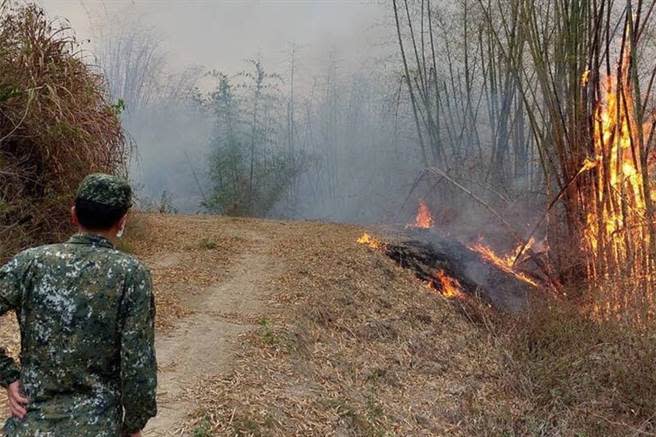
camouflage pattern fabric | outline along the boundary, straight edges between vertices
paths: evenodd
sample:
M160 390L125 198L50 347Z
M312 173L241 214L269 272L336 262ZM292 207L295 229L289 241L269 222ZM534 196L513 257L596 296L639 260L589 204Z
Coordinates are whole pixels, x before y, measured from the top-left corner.
M76 194L76 198L97 203L114 208L130 208L132 203L132 191L130 186L127 181L116 176L99 173L87 175L81 183Z
M0 354L0 383L5 386L19 378L29 402L25 419L9 418L5 426L7 436L49 436L56 437L79 436L107 437L140 431L156 412L156 365L154 345L154 325L155 309L149 271L136 259L114 249L111 242L103 237L79 234L63 244L45 246L24 251L0 269L0 314L15 310L21 330L21 346L20 367L2 350Z

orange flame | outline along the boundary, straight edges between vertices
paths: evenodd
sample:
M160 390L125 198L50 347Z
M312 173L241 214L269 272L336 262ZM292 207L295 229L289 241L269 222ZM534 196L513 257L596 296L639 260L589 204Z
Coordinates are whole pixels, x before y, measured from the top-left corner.
M438 270L434 275L434 280L430 281L426 283L427 288L438 292L447 299L462 299L466 296L458 280L448 275L442 270Z
M432 228L433 224L433 220L431 212L426 203L422 200L419 204L417 214L415 219L415 223L411 226L416 228L427 229Z
M383 247L383 244L378 240L374 238L367 233L364 233L357 241L357 243L361 244L366 245L373 249L379 249Z
M648 161L646 142L650 135L654 115L641 115L634 100L639 97L631 77L631 51L629 48L621 60L615 77L611 75L602 78L601 98L594 109L593 140L595 159L599 164L590 179L591 188L581 199L585 208L581 246L586 258L587 273L593 283L628 278L630 282L641 283L635 299L653 302L655 293L654 286L653 267L656 262L652 249L653 245L649 213L647 203L654 198L653 182L647 181L645 165ZM619 287L605 287L604 292L598 295L600 301L593 304L593 311L596 316L603 318L618 316L621 311L628 309L634 298Z
M435 275L435 276L441 287L440 291L442 295L448 299L460 298L464 298L464 293L462 290L460 283L456 279L449 276L442 270L438 270Z
M582 248L587 257L588 276L592 279L607 279L610 274L619 272L621 276L645 277L644 266L654 262L649 246L651 236L648 231L647 196L652 196L652 187L644 182L641 154L645 152L641 149L644 138L649 138L652 119L640 120L635 110L634 97L629 72L630 59L627 54L620 65L619 77L607 76L602 83L602 98L595 108L595 122L593 126L593 134L595 159L599 164L593 177L595 187L585 199L586 215L584 221ZM635 258L635 262L626 263L628 258ZM627 266L631 268L630 272L625 271ZM645 290L646 295L652 293Z
M514 269L515 260L522 249L522 244L518 245L512 252L506 255L499 255L488 246L481 241L480 241L468 247L472 250L478 253L487 261L507 273L511 274L517 278L537 288L538 284L532 279L525 274ZM530 247L536 243L532 238L526 246Z

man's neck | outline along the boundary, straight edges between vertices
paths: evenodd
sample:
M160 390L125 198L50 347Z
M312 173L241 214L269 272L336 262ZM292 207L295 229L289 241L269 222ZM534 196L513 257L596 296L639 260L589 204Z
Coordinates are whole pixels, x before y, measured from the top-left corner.
M87 235L100 236L112 242L113 243L115 243L116 238L116 234L117 233L112 230L100 231L91 230L83 228L79 227L81 228L78 228L78 233Z

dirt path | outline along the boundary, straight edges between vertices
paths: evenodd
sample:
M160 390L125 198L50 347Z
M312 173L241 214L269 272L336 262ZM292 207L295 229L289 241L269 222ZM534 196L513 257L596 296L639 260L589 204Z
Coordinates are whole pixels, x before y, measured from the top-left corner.
M159 368L158 403L159 415L150 422L145 431L145 436L171 436L183 424L187 415L198 406L184 393L206 376L227 372L231 367L239 335L256 327L257 319L263 311L267 290L263 290L261 285L279 274L281 267L271 255L271 239L254 231L245 236L252 244L240 254L236 254L237 261L229 269L226 279L207 288L202 292L189 297L187 304L192 313L178 321L172 329L158 337L156 342ZM181 262L168 255L162 262L169 265Z
M219 217L146 214L134 217L123 247L147 263L153 272L157 309L157 348L159 367L159 416L150 422L144 434L148 437L184 435L470 435L497 434L522 419L526 404L508 395L506 351L472 320L463 303L448 301L427 288L415 275L379 251L355 243L364 230L356 226ZM6 326L0 338L15 353L19 347L17 329Z

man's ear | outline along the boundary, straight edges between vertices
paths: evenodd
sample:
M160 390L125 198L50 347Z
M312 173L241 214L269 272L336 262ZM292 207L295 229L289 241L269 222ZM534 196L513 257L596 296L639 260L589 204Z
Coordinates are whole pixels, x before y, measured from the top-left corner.
M118 229L120 230L124 230L128 219L129 212L126 212L122 218L120 220L118 224Z
M79 227L79 221L77 216L76 207L73 205L71 208L71 224L74 226Z

